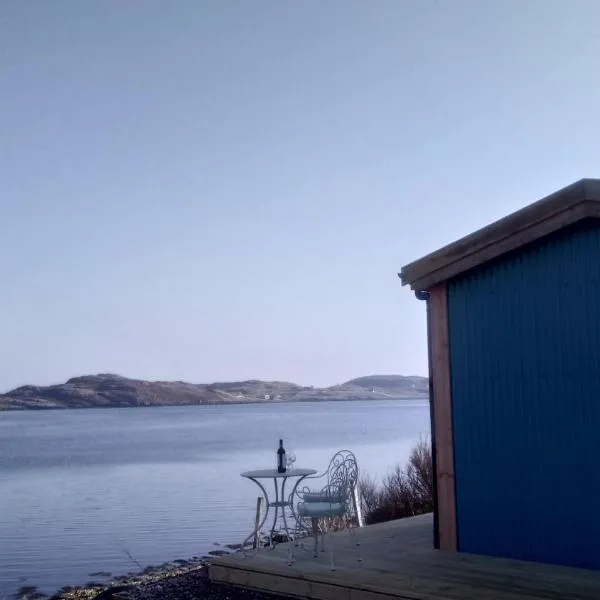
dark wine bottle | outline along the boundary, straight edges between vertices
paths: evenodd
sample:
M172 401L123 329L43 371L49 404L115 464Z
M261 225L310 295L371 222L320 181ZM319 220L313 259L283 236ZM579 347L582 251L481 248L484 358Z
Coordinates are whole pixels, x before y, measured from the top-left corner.
M277 451L277 469L279 473L286 473L286 454L285 450L283 446L283 441L281 438L279 441L279 447Z

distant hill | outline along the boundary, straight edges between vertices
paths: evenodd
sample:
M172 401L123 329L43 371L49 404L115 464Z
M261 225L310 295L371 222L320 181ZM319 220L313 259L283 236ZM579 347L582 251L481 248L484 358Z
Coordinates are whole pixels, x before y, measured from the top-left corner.
M112 374L98 374L72 378L63 384L44 386L26 385L0 395L0 410L47 409L117 407L251 403L347 400L369 400L382 399L423 398L428 396L428 379L420 376L376 375L357 378L345 383L325 388L305 387L293 383L252 380L237 382L220 382L209 384L193 384L179 381L173 382L135 380Z
M346 386L357 386L365 389L369 389L383 393L392 394L398 394L402 395L409 391L414 390L428 396L428 378L417 376L385 375L372 375L353 379L344 384Z

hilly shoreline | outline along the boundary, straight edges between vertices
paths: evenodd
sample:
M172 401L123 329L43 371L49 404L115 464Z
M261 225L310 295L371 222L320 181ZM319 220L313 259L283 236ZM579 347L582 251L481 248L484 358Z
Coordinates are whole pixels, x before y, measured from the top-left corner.
M219 382L208 384L195 384L179 381L147 381L129 378L113 374L99 374L75 377L62 384L43 386L25 385L0 395L0 411L19 410L35 410L116 407L237 404L314 401L399 399L422 398L428 397L428 379L420 376L385 375L373 375L356 378L341 384L322 388L310 386L301 386L295 383L254 380L235 382Z

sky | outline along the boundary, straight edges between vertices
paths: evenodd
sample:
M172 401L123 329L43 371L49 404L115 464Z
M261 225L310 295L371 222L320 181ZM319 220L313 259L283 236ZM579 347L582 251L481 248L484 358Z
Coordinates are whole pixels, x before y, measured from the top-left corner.
M326 0L127 0L0 0L0 392L25 383L44 385L87 373L109 372L137 378L202 382L255 378L293 381L307 385L332 385L360 375L379 373L427 374L425 307L396 276L403 265L583 177L600 176L600 3L595 0Z

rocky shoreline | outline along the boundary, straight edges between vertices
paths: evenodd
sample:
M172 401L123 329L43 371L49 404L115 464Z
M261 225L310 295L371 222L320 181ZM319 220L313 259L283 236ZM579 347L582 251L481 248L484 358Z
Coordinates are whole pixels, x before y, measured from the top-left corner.
M82 586L66 586L50 597L43 597L51 600L117 600L128 598L141 598L145 596L139 593L152 588L161 588L173 580L179 579L179 587L183 586L191 589L193 583L201 571L206 578L210 558L206 557L201 558L195 557L189 560L178 560L155 566L149 566L138 572L132 572L111 578L106 583L91 581ZM32 600L43 596L24 596L16 596L21 600ZM95 575L100 578L110 577L109 573L99 572L90 576Z
M284 597L212 583L208 576L208 562L203 561L195 565L182 566L163 570L159 568L144 575L140 575L104 586L97 586L93 585L60 592L49 600L245 600L284 600ZM33 596L27 600L33 600Z
M82 586L66 586L51 596L41 593L35 586L24 586L13 596L14 600L239 600L285 600L282 596L263 593L212 583L208 577L208 567L212 557L232 554L238 550L239 545L227 545L224 549L211 551L208 556L179 559L156 566L149 566L138 571L112 577L110 573L99 571L89 576L108 579L105 583L92 581Z

